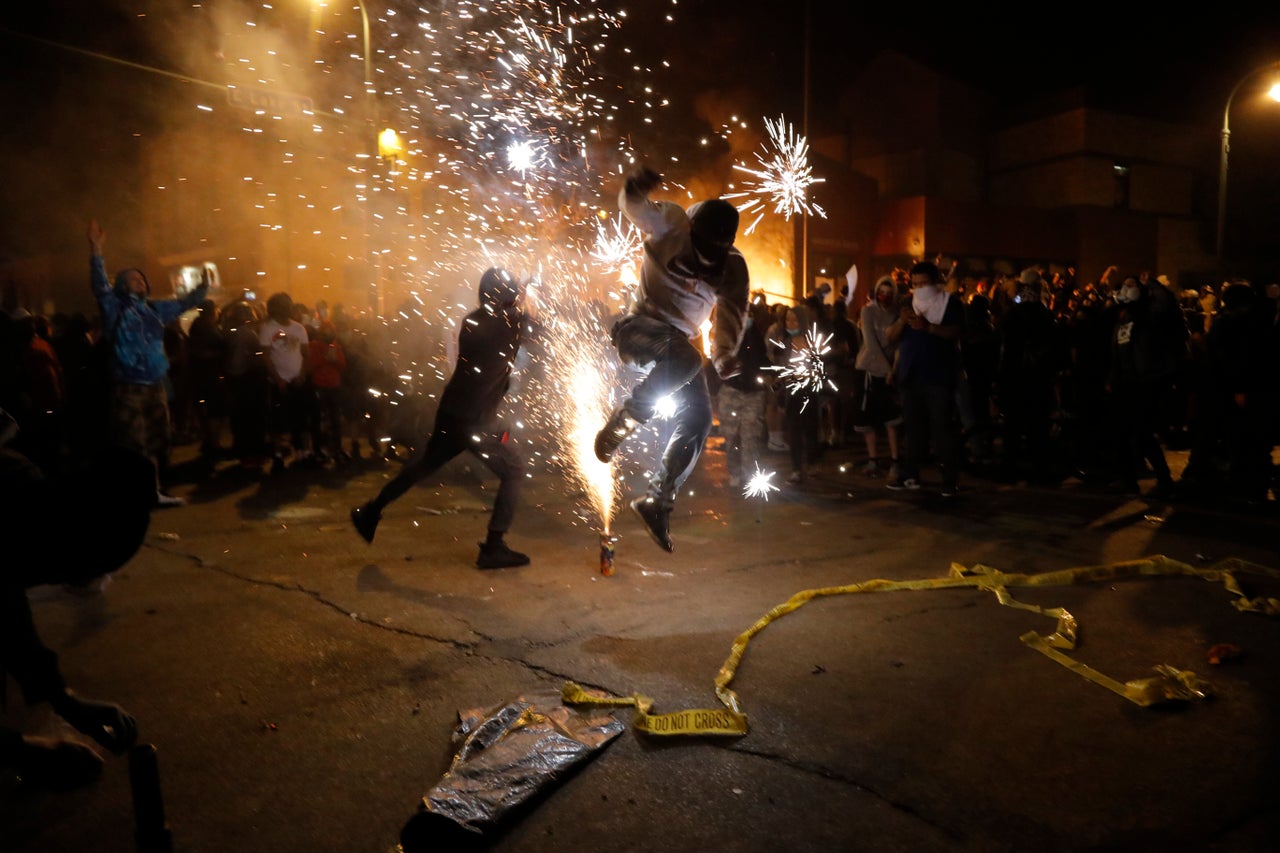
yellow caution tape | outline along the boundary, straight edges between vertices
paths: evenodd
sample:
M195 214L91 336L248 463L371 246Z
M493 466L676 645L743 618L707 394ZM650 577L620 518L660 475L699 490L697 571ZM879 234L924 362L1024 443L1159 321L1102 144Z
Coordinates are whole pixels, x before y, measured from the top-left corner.
M562 700L568 704L583 705L624 706L633 705L636 709L633 719L633 726L639 731L655 735L717 735L740 736L748 732L746 715L723 709L693 709L663 714L652 714L653 699L638 694L628 697L613 697L598 692L586 690L574 682L567 682L562 689Z
M1245 572L1280 580L1280 571L1231 557L1203 569L1159 555L1140 559L1033 574L1007 573L979 564L969 567L953 562L946 578L899 581L877 579L849 585L806 590L775 606L737 637L715 680L715 693L728 710L698 709L658 715L650 714L654 701L641 695L614 697L587 690L569 681L561 693L565 703L635 706L634 726L642 732L665 735L746 735L748 717L742 712L737 695L728 687L751 639L774 620L819 597L862 593L971 588L991 591L1001 605L1034 612L1056 620L1055 632L1044 636L1033 631L1022 635L1020 641L1083 677L1143 707L1167 701L1185 701L1210 696L1210 686L1193 673L1165 665L1155 666L1155 677L1121 683L1066 655L1063 651L1075 649L1079 627L1074 617L1063 608L1046 608L1017 601L1007 592L1009 587L1060 586L1158 576L1189 576L1220 583L1236 597L1232 604L1240 611L1280 617L1280 599L1269 597L1247 598L1233 572Z

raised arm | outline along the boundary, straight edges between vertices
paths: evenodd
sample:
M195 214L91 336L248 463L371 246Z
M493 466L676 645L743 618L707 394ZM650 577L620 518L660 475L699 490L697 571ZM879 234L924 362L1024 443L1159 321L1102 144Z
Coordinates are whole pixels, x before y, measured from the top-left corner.
M88 237L92 257L101 257L103 253L102 251L106 236L105 231L96 220L91 220L88 227Z
M649 195L662 181L661 175L648 167L640 166L628 173L624 180L618 199L619 207L628 220L647 236L660 233L666 229L665 217L659 205L649 200Z
M90 220L87 233L91 253L90 264L90 280L91 290L103 315L103 327L107 329L113 328L119 308L117 301L111 298L112 288L106 272L103 251L106 233L96 220Z

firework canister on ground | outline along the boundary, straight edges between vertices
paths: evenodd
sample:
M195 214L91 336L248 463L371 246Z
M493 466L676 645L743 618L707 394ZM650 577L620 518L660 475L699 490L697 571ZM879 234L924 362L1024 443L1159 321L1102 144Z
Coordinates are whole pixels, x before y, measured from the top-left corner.
M600 573L604 576L612 576L614 572L614 567L615 545L618 537L605 533L600 536Z

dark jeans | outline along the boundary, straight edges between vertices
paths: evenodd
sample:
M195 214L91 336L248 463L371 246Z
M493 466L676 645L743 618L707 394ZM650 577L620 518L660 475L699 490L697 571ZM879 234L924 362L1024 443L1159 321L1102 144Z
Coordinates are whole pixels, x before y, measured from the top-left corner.
M433 473L464 451L469 451L500 479L488 528L492 533L505 533L510 529L525 476L525 461L509 433L499 424L484 426L438 417L432 434L425 445L414 453L395 478L387 483L370 505L378 513L419 481Z
M797 394L789 394L785 399L783 420L785 432L790 449L790 458L793 471L802 472L809 466L815 465L822 459L823 449L820 439L821 404L817 395Z
M919 479L921 469L932 443L944 486L955 488L958 478L959 426L955 387L925 383L912 383L901 388L906 439L906 450L902 477Z
M269 428L276 453L282 452L282 437L288 433L294 453L307 449L309 438L313 449L317 449L316 432L317 422L315 393L308 381L302 380L286 384L283 388L274 382L269 384Z
M1122 441L1122 455L1119 468L1120 478L1126 485L1134 486L1137 482L1146 462L1155 474L1159 485L1172 484L1171 472L1157 435L1158 427L1162 413L1160 402L1164 396L1163 389L1156 380L1140 380L1118 385L1113 396L1117 423Z
M660 320L642 315L627 315L614 324L612 338L622 361L648 371L646 377L633 388L623 407L638 421L645 422L651 418L659 400L670 395L676 404L675 427L664 452L660 466L651 479L648 491L650 497L669 510L673 506L677 491L694 469L709 435L713 419L712 400L702 368L704 358L683 332Z
M1045 379L1043 385L1029 386L1013 383L1001 388L1002 430L1002 468L1010 477L1025 474L1033 479L1043 479L1051 470L1051 443L1053 400L1050 394L1052 379Z
M342 453L343 423L342 407L343 388L315 388L317 403L316 409L319 425L316 431L322 438L322 443L316 450L326 449L336 457Z
M261 373L252 372L237 376L227 376L233 453L244 461L250 461L255 457L267 455L266 435L268 426L267 380Z

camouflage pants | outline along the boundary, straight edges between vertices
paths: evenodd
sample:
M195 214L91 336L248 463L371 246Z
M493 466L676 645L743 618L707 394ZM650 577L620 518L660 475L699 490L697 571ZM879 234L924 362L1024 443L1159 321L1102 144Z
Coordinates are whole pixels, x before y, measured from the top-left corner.
M722 384L718 392L719 419L724 440L724 449L728 474L745 482L753 476L755 469L762 461L765 442L765 412L766 392L762 390L745 391Z
M111 426L112 443L118 446L137 451L154 460L164 459L170 449L171 435L170 420L165 388L163 384L147 385L118 382L112 386Z

